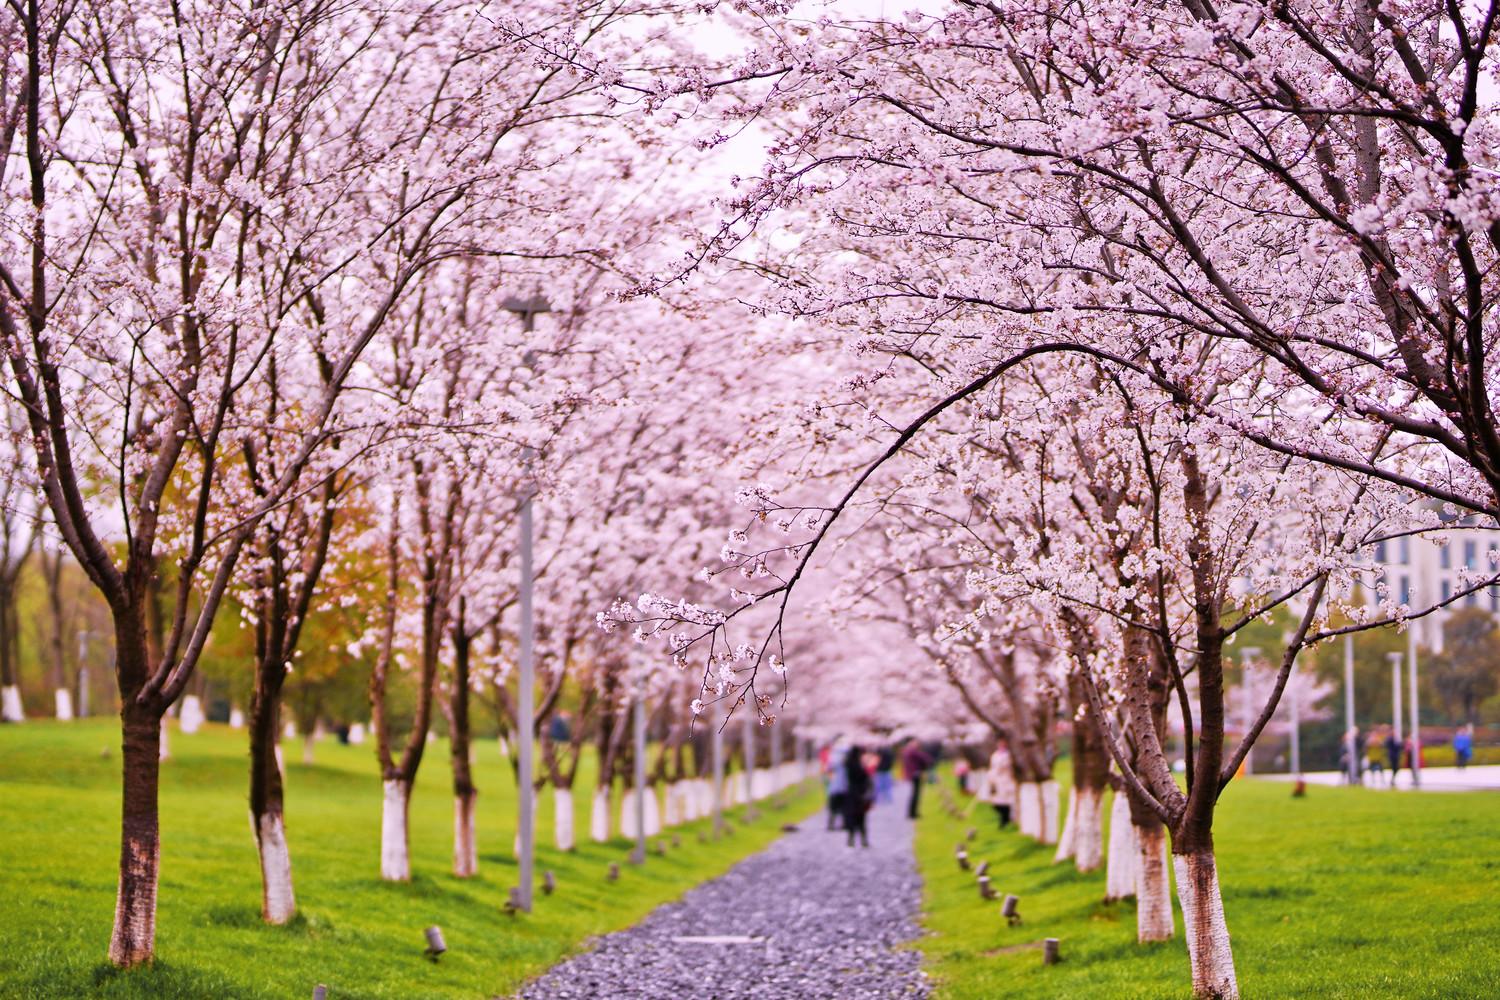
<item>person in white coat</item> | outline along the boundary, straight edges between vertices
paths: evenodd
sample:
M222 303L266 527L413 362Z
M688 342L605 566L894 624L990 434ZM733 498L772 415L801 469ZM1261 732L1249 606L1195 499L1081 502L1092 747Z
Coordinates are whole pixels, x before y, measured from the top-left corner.
M984 774L979 796L982 801L989 803L996 812L1001 830L1008 825L1015 800L1016 788L1011 756L1003 740L997 745L989 760L987 768Z

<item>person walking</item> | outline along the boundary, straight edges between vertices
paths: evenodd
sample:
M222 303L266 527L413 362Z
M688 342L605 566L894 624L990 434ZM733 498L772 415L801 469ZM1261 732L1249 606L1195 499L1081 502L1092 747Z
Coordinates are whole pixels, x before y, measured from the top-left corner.
M889 745L879 748L875 777L876 802L886 805L894 800L894 780L892 772L895 764L895 752Z
M1461 770L1466 769L1472 757L1473 749L1473 724L1468 724L1458 731L1453 740L1456 767Z
M850 750L845 759L845 791L843 801L844 826L848 836L848 846L854 847L856 834L864 847L869 847L869 842L866 823L868 810L873 803L874 785L870 770L865 765L862 749L856 745Z
M1394 788L1402 763L1403 742L1398 738L1392 729L1387 734L1384 741L1384 747L1390 771L1388 782L1389 786Z
M828 814L827 829L832 832L844 818L848 784L846 764L851 755L836 744L829 753L828 764L827 802Z
M933 763L933 758L923 749L917 738L912 738L906 744L902 754L902 763L905 779L912 785L908 808L908 819L919 819L919 809L921 786L925 774Z
M1016 791L1012 761L1007 747L1003 740L998 742L990 758L982 779L979 798L990 805L995 810L1000 828L1003 829L1009 824Z

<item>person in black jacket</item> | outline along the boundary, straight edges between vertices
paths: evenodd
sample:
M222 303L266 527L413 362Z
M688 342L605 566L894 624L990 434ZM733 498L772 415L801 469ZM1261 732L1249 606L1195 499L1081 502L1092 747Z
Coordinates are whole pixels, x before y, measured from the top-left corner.
M863 760L864 752L860 746L854 745L845 758L846 780L847 788L844 801L844 826L848 833L848 845L854 847L856 832L865 848L869 846L866 824L867 813L873 802L874 786Z

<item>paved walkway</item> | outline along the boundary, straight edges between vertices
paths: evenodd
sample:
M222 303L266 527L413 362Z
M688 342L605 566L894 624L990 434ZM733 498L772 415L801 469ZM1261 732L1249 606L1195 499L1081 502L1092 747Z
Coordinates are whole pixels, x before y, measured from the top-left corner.
M1421 773L1421 789L1425 791L1473 791L1500 790L1500 765L1475 765L1462 769L1451 767L1425 767ZM1303 777L1309 784L1332 785L1342 784L1342 773L1335 771L1305 773ZM1365 778L1366 787L1385 787L1385 776L1372 775L1367 772ZM1403 770L1397 780L1396 789L1407 790L1411 788L1409 770ZM1291 781L1292 775L1281 773L1261 776L1270 780Z
M681 901L658 908L640 924L597 940L593 949L555 967L521 991L525 1000L596 998L655 1000L730 1000L735 997L762 1000L907 1000L928 996L917 951L899 946L915 937L921 886L912 855L911 826L897 805L878 807L870 816L871 848L848 847L843 832L827 832L821 813L722 876L690 890Z

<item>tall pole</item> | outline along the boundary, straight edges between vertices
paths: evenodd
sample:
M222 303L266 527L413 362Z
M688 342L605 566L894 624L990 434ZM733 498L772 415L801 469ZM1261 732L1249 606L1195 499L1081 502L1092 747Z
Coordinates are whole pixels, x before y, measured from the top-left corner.
M531 912L533 899L535 794L533 781L534 689L533 552L532 500L529 491L522 501L520 513L521 548L520 555L520 665L517 737L519 816L519 901L522 911Z
M1290 701L1291 730L1290 739L1291 773L1300 781L1302 774L1300 759L1300 705L1297 692L1296 677L1297 662L1295 649L1293 652L1293 660L1289 671L1286 692ZM1290 649L1295 641L1295 634L1288 630L1283 636L1283 646Z
M535 727L534 678L533 546L532 489L528 483L520 508L520 653L516 742L518 774L519 905L526 913L532 910L535 843L535 801L533 756ZM500 307L518 316L527 335L534 331L535 316L552 309L544 297L538 294L526 299L506 297ZM529 369L532 355L528 347L521 363ZM533 457L528 447L522 457L528 468Z
M770 745L770 771L772 778L772 788L778 792L781 784L781 741L779 737L779 727L773 722L768 732L768 738Z
M1416 628L1408 628L1409 641L1408 646L1409 670L1410 731L1411 753L1410 766L1413 788L1419 787L1421 779L1421 767L1420 763L1421 749L1418 688L1418 657Z
M1244 734L1247 738L1253 727L1254 711L1254 700L1251 686L1252 672L1252 659L1260 654L1260 649L1255 647L1247 647L1242 650L1243 684L1245 701L1244 716ZM1244 760L1244 772L1246 776L1253 775L1253 746L1247 749Z
M756 750L754 729L756 712L747 689L744 701L744 707L742 739L744 788L747 818L753 818L756 812L754 808L753 780Z
M715 712L710 718L711 728L712 786L712 804L713 834L716 839L722 835L724 823L723 816L724 785L725 773L722 722Z
M1387 658L1391 664L1392 676L1392 704L1393 732L1398 743L1403 739L1403 719L1401 682L1402 664L1402 654L1398 652L1387 653Z
M647 739L644 688L643 682L633 705L634 721L634 761L636 845L630 860L636 864L643 864L646 858L645 812Z
M1298 692L1295 683L1295 661L1289 680L1288 693L1290 697L1291 731L1291 741L1290 746L1292 771L1294 776L1300 780L1302 773L1300 758L1300 712Z
M1344 674L1346 727L1345 736L1348 760L1348 780L1350 784L1358 783L1360 766L1357 756L1357 746L1354 697L1354 651L1352 634L1346 634L1344 646Z

